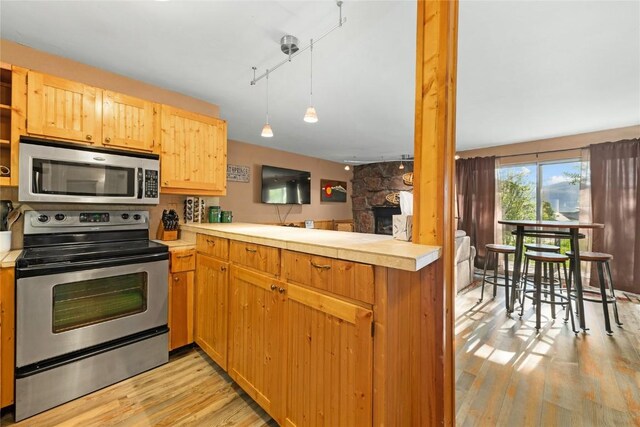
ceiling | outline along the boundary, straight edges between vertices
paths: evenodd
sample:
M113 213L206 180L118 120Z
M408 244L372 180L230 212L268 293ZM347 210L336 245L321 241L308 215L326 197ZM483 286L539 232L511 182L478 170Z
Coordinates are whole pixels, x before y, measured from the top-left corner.
M413 1L345 1L342 11L348 22L314 46L314 103L320 120L314 125L301 120L309 101L309 55L307 51L269 76L270 120L275 136L269 139L259 137L265 119L266 97L265 79L251 87L252 65L263 71L284 59L278 41L283 34L295 34L304 46L338 23L338 8L333 1L169 1L127 2L1 1L0 33L3 38L218 104L228 124L229 138L331 160L392 160L413 152L416 5ZM640 2L586 1L546 2L524 1L464 1L460 4L457 121L457 150L461 150L640 124Z

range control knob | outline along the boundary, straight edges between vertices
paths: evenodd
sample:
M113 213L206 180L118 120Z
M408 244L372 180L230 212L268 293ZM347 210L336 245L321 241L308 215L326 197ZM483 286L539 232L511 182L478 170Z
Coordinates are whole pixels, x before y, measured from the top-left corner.
M133 219L137 221L141 219L141 215L139 214L134 214Z
M59 213L54 216L54 218L58 221L62 221L66 218L64 214Z
M45 223L49 221L49 216L44 214L42 214L37 217L38 221L42 223Z
M121 218L124 220L128 220L129 218L129 214L127 213L123 213L122 215L121 213Z

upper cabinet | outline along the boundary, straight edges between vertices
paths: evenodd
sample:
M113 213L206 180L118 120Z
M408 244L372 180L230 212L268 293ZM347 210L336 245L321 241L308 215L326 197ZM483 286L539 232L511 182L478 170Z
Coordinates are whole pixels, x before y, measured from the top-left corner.
M227 139L227 129L225 121L193 113L163 105L161 119L161 192L177 194L196 194L218 196L226 194Z
M102 91L90 86L37 72L29 71L27 79L28 83L27 106L27 130L29 134L79 141L91 144L100 143L101 131L100 127L102 107Z
M153 103L133 97L109 91L103 91L103 129L102 136L104 145L114 147L144 151L154 151L155 139L158 135L157 126L159 122L156 118L156 110Z

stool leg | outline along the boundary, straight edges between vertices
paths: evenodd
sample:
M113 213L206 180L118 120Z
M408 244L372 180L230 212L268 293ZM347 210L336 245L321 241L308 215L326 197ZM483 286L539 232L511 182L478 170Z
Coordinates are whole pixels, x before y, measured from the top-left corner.
M568 279L567 270L566 264L563 263L563 267L564 271L565 281L567 285L567 306L565 310L565 323L567 322L569 314L571 315L571 326L574 333L578 335L578 331L575 326L575 321L573 311L571 305L570 292L571 294L571 284Z
M481 296L478 301L478 302L482 302L483 300L485 283L487 268L487 263L490 252L486 251L485 252L485 257L484 264L483 277L481 289Z
M542 285L541 281L542 271L542 266L540 261L534 261L535 266L534 275L535 298L536 304L536 331L539 332L541 323L541 291Z
M504 255L505 269L504 274L505 280L504 278L505 288L505 304L508 311L509 308L509 303L510 299L509 297L510 293L509 285L508 260L508 255L506 252Z
M611 329L609 315L607 299L607 294L605 288L605 280L603 270L602 262L597 262L597 269L599 278L600 290L603 308L605 322L605 326L607 334L611 335L613 333Z
M554 269L554 265L552 264L548 264L548 268L550 275L549 274L549 279L551 295L550 294L551 301L551 305L552 319L556 319L555 295L555 290Z
M525 298L527 287L528 280L527 275L528 270L524 270L523 274L523 278L521 288L522 286L521 293L521 302L520 313L519 317L522 318L524 312L525 302ZM529 259L525 257L525 264L528 268Z
M548 291L549 285L549 275L548 271L550 266L548 263L543 263L543 274L542 281L545 291ZM544 299L546 300L548 299L548 295L546 292L544 295Z
M618 312L617 305L617 301L615 295L611 271L610 266L608 260L605 264L605 265L609 279L609 284L611 295L613 299L614 317L616 322L619 326L623 326L623 323L620 322Z
M494 259L495 257L494 275L493 282L494 282L493 287L493 299L495 299L497 295L497 287L498 271L499 255L496 251L495 254Z
M569 289L572 288L572 284L573 272L574 268L573 261L574 260L570 259L569 266L569 274L567 284L567 288ZM580 315L578 305L579 304L576 304L575 311L575 312L579 317ZM568 290L569 295L571 291ZM570 294L569 298L571 298Z

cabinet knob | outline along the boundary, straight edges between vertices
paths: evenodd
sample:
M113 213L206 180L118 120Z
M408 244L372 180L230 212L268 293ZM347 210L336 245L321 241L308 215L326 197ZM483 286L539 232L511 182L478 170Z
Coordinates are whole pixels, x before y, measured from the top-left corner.
M278 292L282 294L286 293L285 292L285 288L281 287L279 289L278 287Z
M105 140L106 143L110 143L111 142L111 138L110 137L106 137Z
M277 289L277 286L275 284L271 284L270 288L271 288L272 291Z
M221 267L221 271L223 271L223 272L227 270L227 267L223 266Z
M256 249L246 248L245 248L247 252L252 253L256 253L257 251Z
M177 277L174 277L174 281L178 282L179 281L179 277L175 276Z
M86 139L89 141L93 140L92 139L92 135L86 135Z

